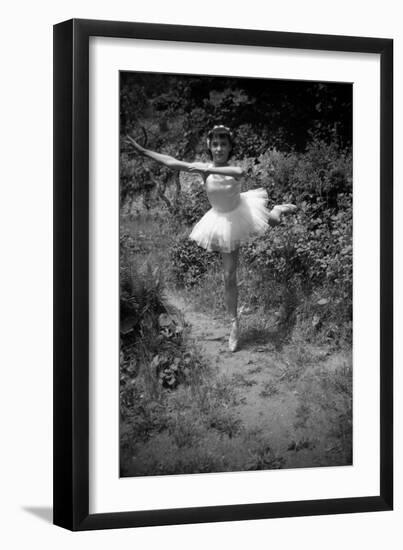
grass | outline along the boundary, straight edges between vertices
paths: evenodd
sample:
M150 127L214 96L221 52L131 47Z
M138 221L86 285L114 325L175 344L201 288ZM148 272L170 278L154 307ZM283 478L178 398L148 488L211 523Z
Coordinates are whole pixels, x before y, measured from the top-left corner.
M145 475L153 475L157 473L199 473L209 471L223 471L234 466L232 460L226 462L216 457L227 455L227 446L231 447L234 455L236 446L228 444L231 439L242 432L242 423L236 414L237 394L230 380L222 377L217 377L217 383L211 383L212 373L207 367L199 376L198 380L192 379L189 384L180 386L175 392L163 392L157 402L152 400L151 396L143 395L143 405L134 409L131 417L125 425L124 437L135 443L131 447L126 448L121 457L122 475L126 476ZM158 420L153 416L158 410Z
M342 335L335 346L328 338L331 324L320 330L312 324L313 315L327 316L316 305L319 294L307 299L296 289L281 293L278 284L263 280L260 274L248 269L241 259L239 274L239 302L245 310L242 320L242 348L268 355L275 366L270 380L261 380L263 371L261 363L231 377L220 376L217 365L207 364L200 349L190 338L184 320L180 320L180 314L166 307L165 311L176 319L173 325L181 327L179 335L172 334L155 319L152 330L143 329L142 338L131 347L125 342L121 371L124 380L121 386L121 476L132 476L236 471L351 463L352 451L352 366L348 340ZM153 274L156 267L163 276L165 290L177 285L171 271L169 250L175 237L169 218L159 212L122 219L122 231L131 236L133 257L139 267L149 265ZM242 412L245 394L250 391L268 406L283 407L290 415L290 429L279 440L262 428L246 426ZM223 285L220 263L216 263L192 289L181 289L195 309L218 317L224 316ZM161 384L158 369L168 381L178 375L177 383L170 389ZM333 361L335 350L345 346L340 360ZM155 362L155 354L162 355L162 360Z
M148 261L152 266L160 268L164 275L169 275L169 261L166 252L172 241L172 235L169 218L160 214L154 213L143 213L133 218L127 217L121 219L120 232L133 238L133 251L136 256L136 260L138 264L144 263Z
M279 349L297 333L307 342L329 345L335 349L349 347L351 343L352 325L350 320L345 317L343 301L339 299L336 288L329 286L317 288L309 295L303 292L301 285L294 282L280 283L270 279L270 273L263 273L247 264L241 250L238 273L239 306L251 312L245 326L243 346L260 340L263 344L269 340ZM146 213L142 212L132 217L128 216L122 217L121 224L122 231L130 234L135 242L135 251L139 263L146 262L158 267L163 274L167 288L178 288L192 303L195 310L221 317L225 314L221 260L218 253L213 254L215 260L193 286L185 288L178 286L173 271L169 251L175 242L176 235L185 235L190 232L190 228L177 222L173 223L169 214L163 209L156 207ZM326 305L317 305L325 298Z
M286 374L280 368L277 378L262 383L259 397L265 400L281 396L276 406L281 406L281 399L286 399L285 408L290 411L294 402L295 411L290 438L282 443L267 435L263 429L246 429L241 413L244 392L258 383L246 376L220 376L216 368L208 365L202 365L189 382L181 385L174 391L163 390L156 399L148 391L141 374L136 379L136 405L132 408L130 416L123 425L122 441L130 441L130 445L122 446L122 476L134 476L237 471L334 464L350 464L352 456L352 428L351 419L352 397L352 368L347 356L333 368L326 360L314 365L314 354L301 353L301 347L286 349L287 361L296 361L293 366L289 363ZM261 368L249 375L260 374Z
M351 354L346 354L340 365L340 360L337 367L332 367L331 359L326 363L320 366L308 366L297 387L297 402L294 426L294 434L295 450L309 449L313 444L321 449L321 460L324 465L331 461L338 461L344 464L352 464L352 377ZM321 434L318 441L311 441L314 433ZM308 440L309 445L305 444Z
M256 470L275 469L279 469L284 467L286 461L284 457L280 455L273 451L269 445L264 444L259 447L255 448L250 454L250 458L246 465L246 470Z
M273 380L269 380L271 381L265 383L263 389L260 393L259 395L264 398L268 398L273 397L273 396L278 394L280 390L279 389L278 385Z
M256 380L252 378L248 378L244 375L240 373L236 373L233 377L233 380L238 387L251 387L257 384Z

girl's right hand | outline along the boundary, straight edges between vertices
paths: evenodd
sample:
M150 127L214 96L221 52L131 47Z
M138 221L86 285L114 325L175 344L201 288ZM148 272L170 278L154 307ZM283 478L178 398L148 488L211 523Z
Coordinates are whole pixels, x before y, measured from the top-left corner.
M208 164L201 162L192 162L194 163L189 163L188 171L191 173L198 173L204 176L205 175L209 175L207 174L208 170Z

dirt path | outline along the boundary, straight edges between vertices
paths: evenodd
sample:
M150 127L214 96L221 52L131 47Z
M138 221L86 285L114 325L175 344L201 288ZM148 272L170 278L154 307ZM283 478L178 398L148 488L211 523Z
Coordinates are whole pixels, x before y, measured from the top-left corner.
M282 457L281 467L300 467L336 464L346 460L344 455L341 459L340 451L345 444L334 420L341 409L337 394L325 395L323 389L323 377L328 375L332 377L344 363L346 358L344 354L331 354L325 349L304 344L301 348L286 346L277 351L273 343L260 344L251 338L242 344L242 324L247 324L247 319L241 320L241 347L235 354L228 350L229 325L224 324L222 319L214 318L193 309L191 304L178 294L170 293L169 302L182 312L191 329L191 335L201 348L205 359L211 364L217 366L218 377L225 377L236 391L238 395L237 405L233 408L246 433L256 434L260 440L268 443L275 456Z
M168 303L181 313L190 331L190 339L197 343L197 353L210 368L206 370L206 376L193 385L179 385L173 392L163 392L160 399L155 400L150 397L140 402L128 425L129 430L134 426L138 434L124 461L124 475L145 475L191 473L346 465L351 464L351 379L351 358L348 352L331 353L327 350L294 340L288 344L274 345L274 332L265 331L265 337L252 331L250 318L241 319L241 342L239 351L233 353L228 350L228 327L223 320L195 310L179 293L169 292Z
M219 375L227 377L236 388L239 398L236 412L244 428L249 432L259 433L261 437L268 441L275 442L276 452L284 452L295 438L295 430L293 426L298 405L298 392L288 388L286 382L281 383L287 370L287 364L282 361L280 354L276 352L272 344L259 344L251 342L245 345L241 345L239 350L235 353L228 351L229 323L227 327L223 321L194 310L181 296L171 293L169 297L169 302L183 313L186 321L191 327L191 335L203 350L204 357L209 363L217 366ZM242 331L242 316L240 325Z

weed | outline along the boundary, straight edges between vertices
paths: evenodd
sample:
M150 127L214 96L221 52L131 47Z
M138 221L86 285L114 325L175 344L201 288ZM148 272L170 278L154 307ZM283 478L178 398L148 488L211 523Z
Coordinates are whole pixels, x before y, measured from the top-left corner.
M230 407L238 405L238 398L237 393L231 381L228 377L224 376L216 377L215 383L210 388L211 395L214 400L226 407Z
M262 366L256 366L251 368L247 371L249 375L251 375L258 374L262 372L263 368Z
M242 426L240 419L235 416L231 411L220 408L216 408L211 410L207 418L207 425L221 433L226 435L231 438L239 434Z
M265 382L263 389L259 394L262 398L267 398L272 397L280 392L277 384L272 380L266 383Z
M247 378L241 373L235 373L233 376L233 380L236 386L239 387L251 387L255 385L257 385L257 381L253 379Z
M311 414L311 408L306 402L302 401L303 402L300 402L295 412L297 419L294 424L295 429L300 429L306 427L307 422Z
M249 452L249 459L246 465L246 470L258 470L275 469L279 469L284 468L285 460L282 456L278 455L273 451L269 445L265 444Z
M186 447L191 447L196 444L200 437L201 429L197 421L195 421L194 417L189 415L182 411L176 411L176 414L171 418L168 426L168 430L174 442L179 448Z
M289 451L293 451L297 452L304 449L310 450L315 448L316 444L316 443L308 439L303 438L301 439L296 441L294 440L290 443L287 449Z
M219 453L213 453L198 445L191 447L184 446L179 448L166 438L160 438L147 448L139 452L127 465L124 475L136 476L153 475L188 474L215 472L225 470L223 456Z

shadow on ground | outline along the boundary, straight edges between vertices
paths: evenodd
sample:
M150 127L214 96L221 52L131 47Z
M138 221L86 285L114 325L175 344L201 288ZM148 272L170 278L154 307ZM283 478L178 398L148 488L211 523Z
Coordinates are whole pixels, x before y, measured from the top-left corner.
M258 345L271 345L276 351L280 351L288 340L292 332L293 326L288 323L277 323L270 327L245 327L241 334L240 343L240 347L243 349L254 349Z
M47 507L25 506L21 508L25 511L35 516L48 523L53 523L53 508L51 507Z

